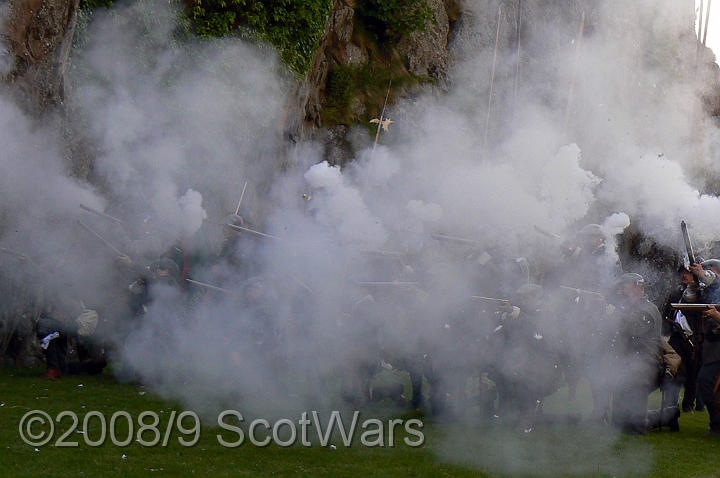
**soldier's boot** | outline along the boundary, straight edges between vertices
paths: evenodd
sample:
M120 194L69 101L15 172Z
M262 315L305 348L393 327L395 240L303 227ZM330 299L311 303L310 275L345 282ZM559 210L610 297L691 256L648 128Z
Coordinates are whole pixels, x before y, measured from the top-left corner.
M657 410L649 410L647 416L647 420L648 428L651 429L666 427L673 432L679 431L679 423L680 411L677 406L672 406Z

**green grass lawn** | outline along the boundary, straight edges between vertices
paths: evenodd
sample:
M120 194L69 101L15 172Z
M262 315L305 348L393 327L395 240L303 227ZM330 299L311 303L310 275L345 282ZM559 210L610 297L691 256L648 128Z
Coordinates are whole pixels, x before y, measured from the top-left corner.
M424 419L424 445L412 448L401 441L408 435L398 429L393 447L364 447L356 439L351 447L345 447L338 436L331 438L335 448L320 446L316 437L312 446L254 446L246 440L240 447L230 448L218 443L219 430L227 441L236 441L237 435L206 422L201 429L198 442L192 446L183 446L177 441L180 436L191 442L195 435L178 433L177 427L173 428L166 445L145 446L133 439L127 446L114 445L108 437L101 446L89 446L85 440L101 442L101 424L99 419L88 420L87 430L83 428L83 419L89 411L99 411L108 421L115 412L126 411L136 422L142 411L152 411L160 417L158 438L164 438L165 428L173 411L178 415L183 409L157 398L147 389L118 383L109 373L91 377L67 377L51 382L40 379L40 369L0 370L0 472L3 477L184 476L406 476L554 476L608 476L707 477L720 476L720 438L706 436L707 414L682 415L680 433L653 432L641 437L619 435L607 427L589 427L576 424L544 423L528 434L496 425L473 423L437 424ZM46 411L53 418L66 409L79 416L79 425L63 441L79 443L77 447L55 447L57 438L72 427L70 417L60 419L50 444L37 447L22 442L18 428L22 416L34 409ZM545 409L550 416L559 411L585 413L589 405L584 399L567 404L567 389L562 389L547 401ZM117 419L117 442L127 437L128 428L123 419ZM140 438L147 442L153 442L153 432L147 432ZM189 431L194 421L185 419L182 425ZM587 389L582 387L578 397L587 397ZM373 416L373 411L363 410L364 416ZM651 402L657 403L658 395L653 395Z

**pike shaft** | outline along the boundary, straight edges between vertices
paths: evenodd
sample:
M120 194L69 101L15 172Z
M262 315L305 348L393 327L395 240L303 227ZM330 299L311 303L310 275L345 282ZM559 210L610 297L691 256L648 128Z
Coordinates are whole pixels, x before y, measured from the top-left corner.
M709 19L711 4L711 0L708 0L707 7L707 9L705 19L704 29L702 41L703 46L706 46L706 42L708 27Z
M497 28L494 51L489 93L485 127L483 143L483 149L485 149L487 144L488 133L491 114L492 101L495 76L496 70L498 46L499 42L499 35L502 16L502 8L501 4L498 8Z
M247 184L247 181L245 181L243 187L240 198L238 204L236 208L235 214L238 215L240 210L241 206L244 196Z

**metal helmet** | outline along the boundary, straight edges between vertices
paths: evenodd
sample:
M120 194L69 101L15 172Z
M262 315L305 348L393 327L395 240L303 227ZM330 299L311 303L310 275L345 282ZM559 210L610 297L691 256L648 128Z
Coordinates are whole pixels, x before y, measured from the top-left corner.
M237 214L231 214L224 217L222 221L222 226L238 226L243 227L245 223L243 217Z
M627 284L640 285L645 283L644 278L640 274L636 273L625 273L616 280L615 284L615 288L617 289Z
M175 275L179 273L179 268L176 262L168 257L162 257L152 262L150 266L150 271L153 273L157 272L159 269L166 270L170 272L170 274Z

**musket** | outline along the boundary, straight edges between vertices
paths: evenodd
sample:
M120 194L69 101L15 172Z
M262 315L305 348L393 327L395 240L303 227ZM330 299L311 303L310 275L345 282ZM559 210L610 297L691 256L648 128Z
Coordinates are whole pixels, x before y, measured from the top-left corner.
M558 240L562 240L564 238L563 237L555 233L546 230L536 225L534 225L534 229L538 232L548 237Z
M84 210L92 213L109 220L116 223L117 224L122 226L123 225L123 221L113 216L109 215L105 213L89 207L82 204L80 204L79 207Z
M418 285L418 282L400 281L361 281L356 283L357 285L364 286L405 286Z
M185 280L189 283L195 285L208 289L213 290L219 291L225 293L232 294L233 292L227 289L226 289L216 286L198 281L187 278Z
M240 226L233 224L225 224L225 226L235 230L247 232L268 238L273 239L279 240L280 238L276 236L261 232L241 226Z
M681 222L681 228L683 239L688 257L690 265L695 264L696 260L690 239L687 226L683 219Z
M470 299L474 300L492 302L505 304L509 304L511 302L507 299L504 299L489 297L473 295Z
M124 256L126 255L106 239L87 225L80 220L77 220L77 223L82 227L89 232L119 256Z
M429 235L435 239L461 243L472 244L480 244L480 242L475 240L459 237L442 234L437 233L433 233Z
M361 249L360 252L364 254L368 254L384 256L398 257L402 257L406 255L405 253L396 251L382 250L365 249Z
M571 291L580 296L583 295L587 295L594 296L600 298L605 298L604 295L598 292L594 291L577 288L570 287L568 286L560 285L559 288L565 290Z
M670 305L673 309L686 310L704 310L710 307L716 306L720 305L720 304L706 303L671 303Z

